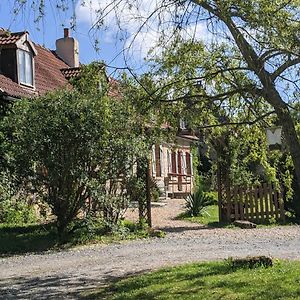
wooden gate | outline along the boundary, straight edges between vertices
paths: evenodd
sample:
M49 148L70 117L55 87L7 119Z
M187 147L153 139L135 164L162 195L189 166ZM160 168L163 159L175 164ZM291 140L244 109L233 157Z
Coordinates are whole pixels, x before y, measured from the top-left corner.
M285 221L284 201L281 190L280 192L271 184L264 184L260 186L244 187L234 187L226 196L226 200L219 201L220 210L220 221L224 221L231 222L235 220L245 220L257 223L265 223L271 220L281 221Z

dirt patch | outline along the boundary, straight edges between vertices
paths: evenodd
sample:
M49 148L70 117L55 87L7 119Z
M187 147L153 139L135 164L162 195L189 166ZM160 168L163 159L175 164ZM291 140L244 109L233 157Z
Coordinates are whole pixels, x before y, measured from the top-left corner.
M153 204L151 212L152 214L152 223L154 228L157 229L163 230L167 232L180 232L184 228L187 230L194 230L206 228L206 225L197 224L186 221L176 219L177 216L185 211L184 204L185 206L185 199L169 199L160 203L162 205ZM133 221L138 221L138 208L129 208L125 215L125 219L126 218Z

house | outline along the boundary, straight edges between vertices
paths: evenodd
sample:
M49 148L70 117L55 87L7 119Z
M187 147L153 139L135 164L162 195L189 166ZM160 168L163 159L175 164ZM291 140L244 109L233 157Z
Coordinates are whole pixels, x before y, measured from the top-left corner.
M56 50L54 51L45 48L31 41L28 31L20 32L10 33L3 29L0 29L0 105L3 110L7 103L26 97L32 97L42 95L50 91L63 88L70 88L69 79L78 76L80 72L79 55L79 46L77 40L70 36L68 28L64 29L64 37L56 40ZM193 188L193 175L191 145L197 139L185 126L181 121L181 127L178 132L175 144L163 143L159 145L154 145L152 149L152 158L151 163L152 175L161 193L165 197L182 197L191 192ZM114 91L110 95L115 96ZM115 84L114 79L111 83Z
M74 38L70 37L68 29L65 29L63 38L56 41L56 50L52 51L45 48L32 42L28 32L22 32L10 33L0 28L0 99L2 106L9 101L19 99L23 97L32 97L42 95L50 91L61 88L69 88L70 86L68 79L73 76L77 75L79 71L79 62L78 43Z
M163 197L178 198L185 197L193 191L194 182L193 163L193 156L191 150L191 145L199 140L190 130L184 128L179 128L175 143L162 143L159 145L153 145L152 149L151 162L152 176L156 183Z

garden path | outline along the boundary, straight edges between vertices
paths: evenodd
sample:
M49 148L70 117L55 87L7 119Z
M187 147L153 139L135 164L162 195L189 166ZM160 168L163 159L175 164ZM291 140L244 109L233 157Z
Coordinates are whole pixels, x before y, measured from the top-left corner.
M277 258L300 260L300 226L284 226L252 229L248 230L242 229L232 229L218 228L214 229L181 221L172 221L172 216L176 215L181 208L182 201L174 201L165 206L166 210L161 207L153 210L153 220L155 226L167 229L168 235L162 239L157 238L124 242L119 244L86 246L76 248L66 251L24 255L5 258L0 258L0 299L81 299L79 294L114 279L163 267L191 262L223 259L233 256L262 255L270 255ZM163 220L167 214L169 219Z
M199 224L193 223L186 221L182 220L178 220L176 217L184 211L185 199L169 199L163 202L153 203L151 213L152 211L152 224L155 229L160 229L165 231L168 233L175 232L179 232L185 229L202 229L206 226ZM124 217L133 221L138 221L138 211L137 207L132 209L128 209Z

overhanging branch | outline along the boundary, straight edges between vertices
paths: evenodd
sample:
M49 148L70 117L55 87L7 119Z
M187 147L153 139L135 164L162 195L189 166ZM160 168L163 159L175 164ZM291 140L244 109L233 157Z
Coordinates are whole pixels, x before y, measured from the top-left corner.
M296 59L289 60L284 63L275 71L271 74L271 78L273 82L274 81L284 72L289 68L300 63L300 58L294 58Z
M269 112L256 118L256 119L252 121L234 122L228 122L219 124L207 125L203 125L205 126L198 127L198 129L206 129L220 127L227 126L231 126L248 125L253 125L258 122L271 115L275 113L275 111L270 111L272 112Z

